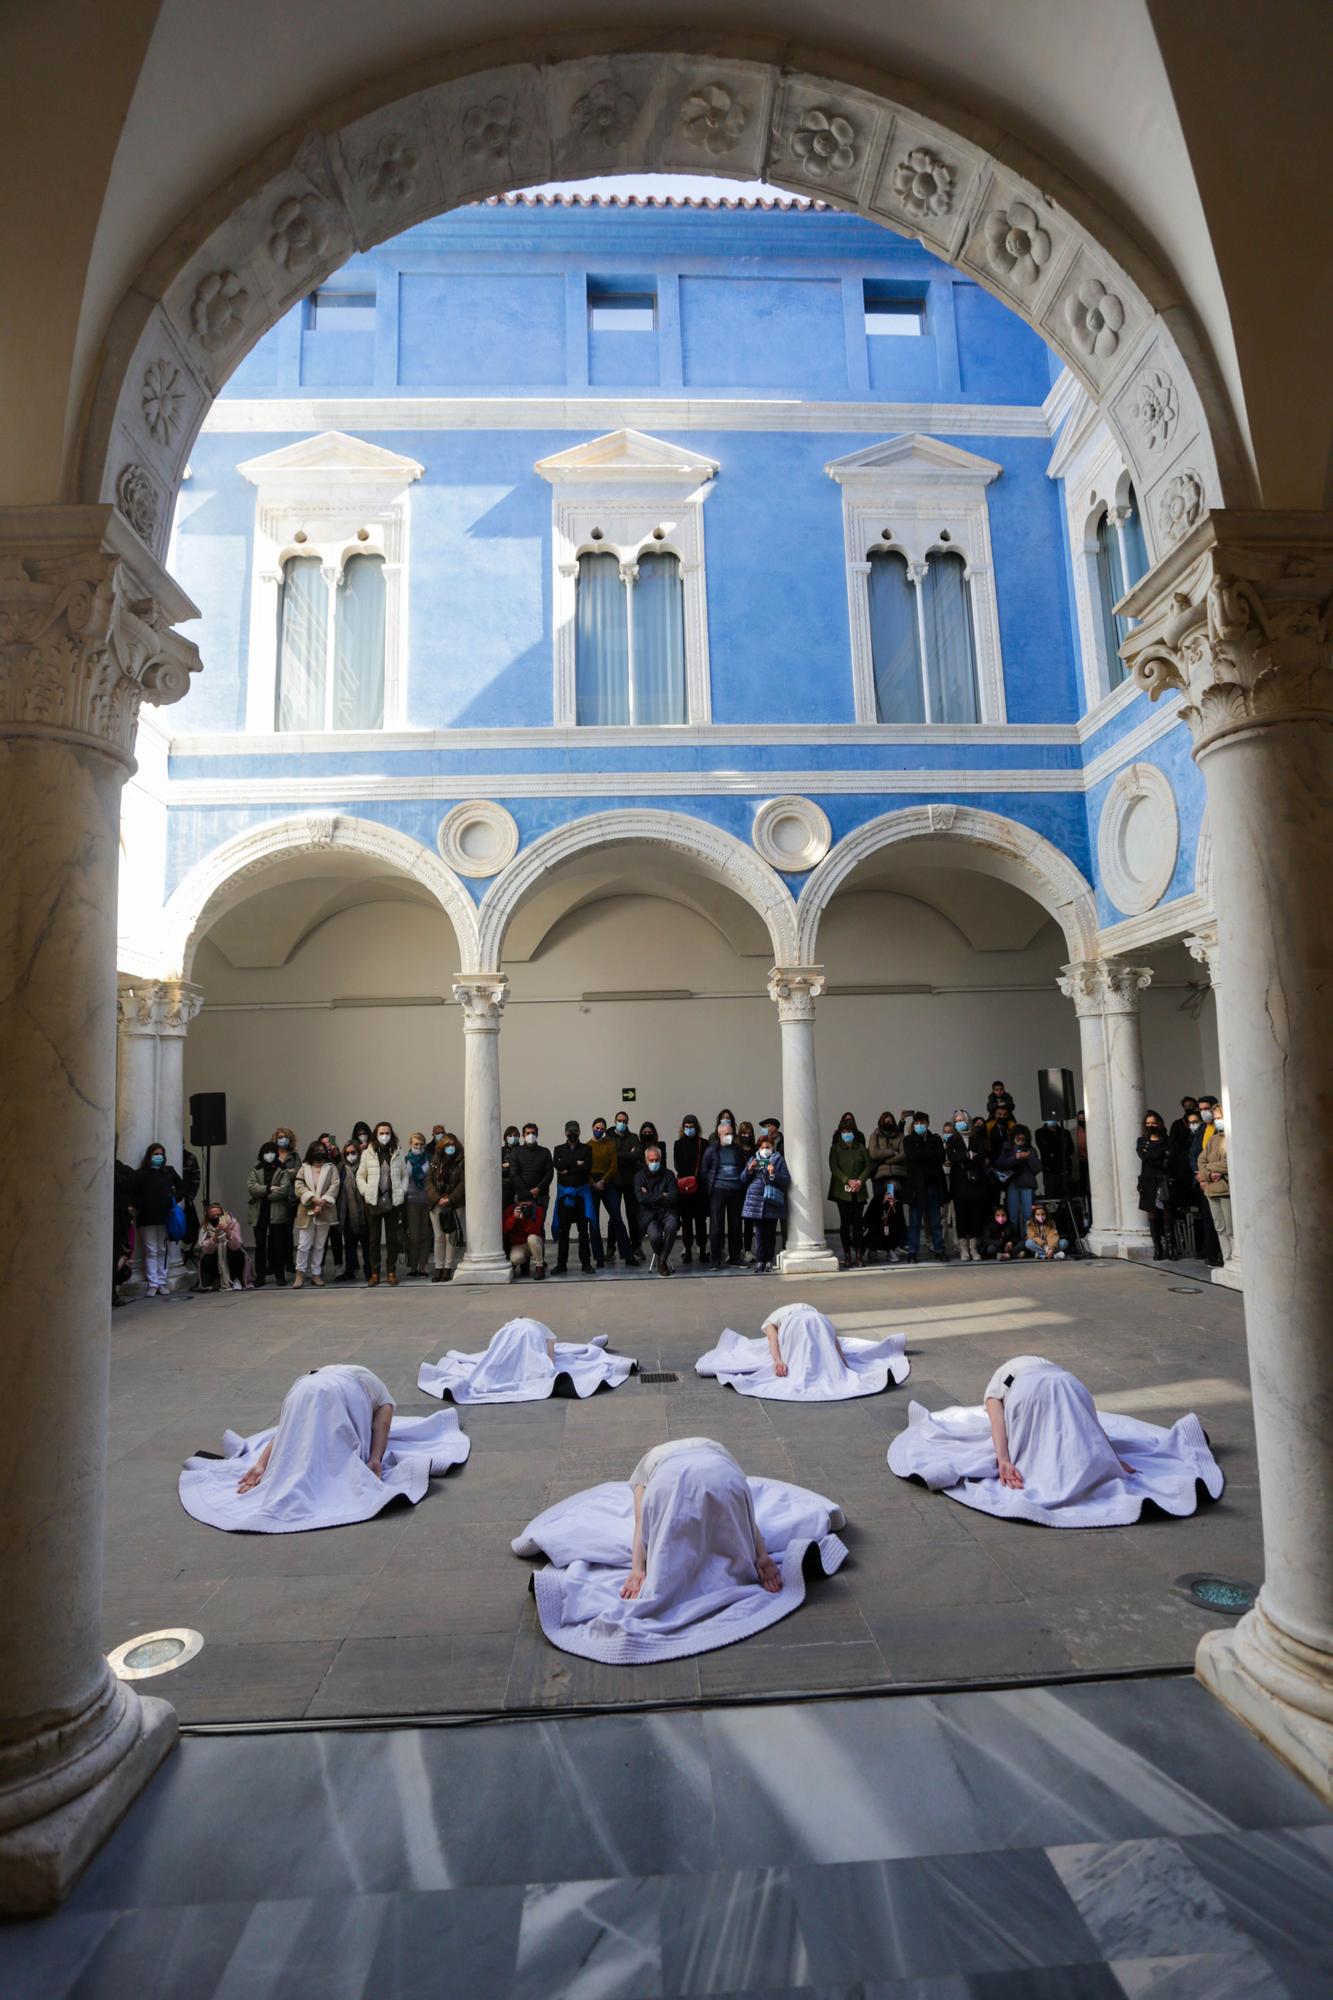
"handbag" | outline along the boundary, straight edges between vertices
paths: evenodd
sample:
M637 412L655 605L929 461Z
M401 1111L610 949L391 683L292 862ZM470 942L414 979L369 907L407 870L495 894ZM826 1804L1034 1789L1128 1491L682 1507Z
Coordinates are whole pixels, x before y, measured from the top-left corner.
M686 1196L692 1196L697 1190L698 1182L696 1176L692 1175L677 1176L677 1186L680 1193Z
M187 1228L185 1207L183 1201L173 1201L167 1222L167 1236L170 1241L183 1241Z

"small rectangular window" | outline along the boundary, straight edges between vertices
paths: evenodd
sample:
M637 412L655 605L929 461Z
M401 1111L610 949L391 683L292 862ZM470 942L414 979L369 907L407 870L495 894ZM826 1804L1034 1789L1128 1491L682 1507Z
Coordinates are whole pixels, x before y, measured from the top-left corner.
M344 332L374 331L376 316L376 299L373 291L357 291L322 288L310 296L308 329L317 332L337 331Z
M639 333L655 331L656 322L656 299L653 293L612 293L596 291L590 287L588 295L589 326L591 331L598 333L616 332Z
M885 337L920 336L924 330L924 309L919 302L876 297L867 289L865 301L865 330L867 337Z

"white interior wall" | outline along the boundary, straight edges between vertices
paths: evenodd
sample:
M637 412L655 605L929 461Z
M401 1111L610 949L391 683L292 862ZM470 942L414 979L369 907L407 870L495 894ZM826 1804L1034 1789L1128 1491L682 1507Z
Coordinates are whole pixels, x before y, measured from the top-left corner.
M499 1045L505 1118L535 1118L551 1143L569 1116L613 1115L624 1087L636 1090L632 1114L673 1134L687 1108L709 1123L722 1103L755 1120L781 1108L779 1027L765 984L768 958L738 956L717 928L691 910L655 897L617 897L568 914L554 927L531 962L510 966L511 994ZM186 1089L227 1091L230 1145L214 1155L214 1189L238 1203L258 1145L281 1119L291 1121L302 1144L326 1126L345 1137L355 1119L390 1116L400 1132L462 1117L463 1033L454 1005L332 1007L334 998L447 997L458 960L450 925L432 911L386 901L343 911L318 927L279 969L237 970L205 939L194 968L206 1002L187 1042ZM1025 951L977 953L945 916L906 895L871 893L842 896L827 915L821 946L830 984L919 983L970 990L929 994L826 995L818 1006L817 1051L823 1128L850 1105L867 1128L882 1109L923 1104L937 1123L961 1101L980 1109L993 1076L1004 1076L1025 1115L1036 1117L1035 1070L1049 1064L1079 1069L1077 1019L1053 983L1065 949L1057 928L1046 924ZM1178 1009L1182 993L1158 989L1145 999L1145 1048L1150 1096L1172 1100L1206 1073L1196 1024ZM689 989L692 1000L583 1001L584 992Z

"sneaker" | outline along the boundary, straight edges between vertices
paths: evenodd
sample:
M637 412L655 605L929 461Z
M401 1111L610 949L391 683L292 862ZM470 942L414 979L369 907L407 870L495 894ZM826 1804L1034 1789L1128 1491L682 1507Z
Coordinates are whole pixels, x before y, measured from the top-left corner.
M1057 1251L1054 1255L1054 1261L1062 1261L1066 1260L1066 1252L1062 1251Z
M367 1278L367 1285L371 1287L379 1286L380 1280L378 1273L370 1273Z

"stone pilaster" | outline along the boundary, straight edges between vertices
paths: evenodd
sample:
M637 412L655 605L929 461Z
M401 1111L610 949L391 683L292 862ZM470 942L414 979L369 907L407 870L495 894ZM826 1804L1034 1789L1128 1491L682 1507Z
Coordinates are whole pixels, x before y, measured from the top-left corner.
M0 1160L0 1194L8 1245L1 1349L11 1407L24 1413L6 1442L4 1616L0 1623L0 1911L33 1912L52 1907L176 1739L175 1713L164 1700L140 1696L112 1677L101 1649L100 1608L106 1441L116 1034L115 920L120 798L140 703L176 701L186 692L199 655L171 626L198 613L111 507L0 509L0 835L7 862L0 884L0 1073L7 1110L18 1127L57 1136L67 1181L79 1189L79 1223L50 1257L50 1193L16 1150ZM61 1437L60 1504L52 1505L48 1440Z
M837 1260L829 1250L823 1225L824 1203L823 1153L820 1131L814 1038L816 1001L825 989L823 966L773 967L768 976L768 992L778 1008L782 1054L782 1109L785 1155L791 1178L788 1214L788 1242L778 1259L782 1276L795 1277L838 1270Z
M502 1139L498 1042L509 985L505 974L460 974L453 980L453 992L462 1010L465 1041L464 1141L467 1164L466 1249L453 1280L459 1284L508 1284L512 1274L503 1243L501 1153Z
M1138 1206L1136 1140L1141 1131L1145 1098L1139 997L1151 982L1151 969L1107 959L1078 961L1065 967L1057 981L1062 994L1074 1001L1079 1024L1092 1208L1088 1247L1097 1255L1124 1256L1149 1254L1152 1235Z
M1219 949L1226 976L1218 1039L1229 1102L1229 1155L1242 1169L1233 1187L1233 1215L1242 1265L1262 1499L1266 1573L1258 1603L1234 1631L1207 1634L1196 1659L1200 1677L1327 1797L1333 1796L1333 1235L1319 1211L1333 1180L1333 1022L1333 905L1327 882L1333 775L1333 514L1215 512L1204 517L1126 597L1123 609L1139 621L1121 648L1137 683L1154 696L1176 689L1208 791Z
M117 1157L137 1169L149 1144L158 1139L165 1147L168 1160L179 1172L182 1168L185 1123L183 1077L184 1045L187 1031L203 1004L202 990L186 981L122 978L118 984ZM190 1282L179 1243L169 1244L168 1283L173 1290L182 1289ZM142 1253L136 1252L133 1288L142 1288Z
M1210 920L1200 926L1197 932L1184 938L1183 943L1190 956L1207 969L1213 997L1219 1048L1219 1066L1218 1089L1222 1100L1229 1134L1230 1101L1223 1055L1224 1043L1221 1029L1222 987L1220 963L1221 955L1216 920ZM1230 1254L1222 1267L1210 1271L1211 1281L1237 1291L1242 1289L1241 1265L1237 1243L1233 1235ZM1233 1197L1236 1184L1236 1165L1240 1165L1243 1179L1243 1163L1233 1161L1229 1148L1228 1168Z

